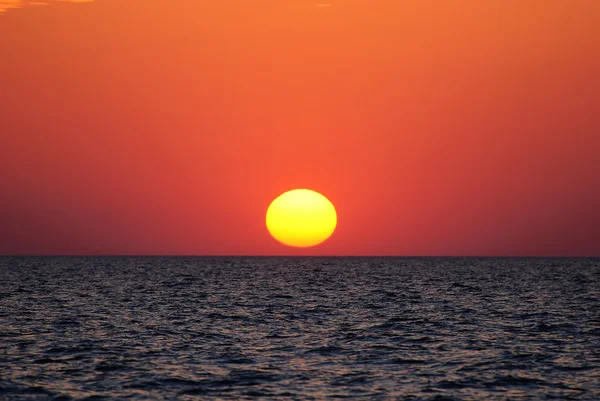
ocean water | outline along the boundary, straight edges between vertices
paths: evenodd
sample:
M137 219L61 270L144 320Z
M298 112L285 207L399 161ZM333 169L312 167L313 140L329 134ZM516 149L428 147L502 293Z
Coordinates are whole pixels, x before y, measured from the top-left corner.
M600 400L600 259L410 258L183 258L125 257L95 258L24 258L0 257L0 400L108 400L279 399L302 400L340 398L380 400L526 400L549 399Z

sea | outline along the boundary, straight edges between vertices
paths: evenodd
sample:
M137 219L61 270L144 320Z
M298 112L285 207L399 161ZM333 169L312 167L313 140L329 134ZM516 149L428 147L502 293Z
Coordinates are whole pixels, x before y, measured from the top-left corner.
M0 400L314 400L335 399L386 400L600 400L600 258L429 258L349 257L1 257L0 262Z

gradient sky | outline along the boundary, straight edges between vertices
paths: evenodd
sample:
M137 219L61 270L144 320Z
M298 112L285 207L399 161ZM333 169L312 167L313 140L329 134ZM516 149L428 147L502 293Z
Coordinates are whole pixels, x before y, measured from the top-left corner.
M30 1L0 0L0 254L177 254L480 255L600 255L600 0L330 0L321 4L299 0L163 0ZM333 237L319 247L306 250L287 248L270 238L263 221L269 202L281 193L300 186L324 193L338 208L339 225Z

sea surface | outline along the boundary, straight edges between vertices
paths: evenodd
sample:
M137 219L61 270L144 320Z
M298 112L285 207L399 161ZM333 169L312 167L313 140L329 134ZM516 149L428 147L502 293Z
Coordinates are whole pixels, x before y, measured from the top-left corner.
M272 399L307 400L335 399L397 400L600 400L600 259L414 258L272 258L102 257L28 258L0 257L0 400L117 400Z

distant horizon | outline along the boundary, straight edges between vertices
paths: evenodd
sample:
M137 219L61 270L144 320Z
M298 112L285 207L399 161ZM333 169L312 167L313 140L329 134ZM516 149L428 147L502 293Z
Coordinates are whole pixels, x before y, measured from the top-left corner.
M302 258L386 258L409 259L421 259L436 258L445 259L471 259L482 258L499 259L504 258L508 259L521 258L542 259L546 258L551 259L600 259L600 255L531 255L314 255L310 254L302 255L298 254L261 255L256 254L252 255L239 255L197 254L0 254L0 257L74 257L141 257L139 258L147 257L200 258Z

